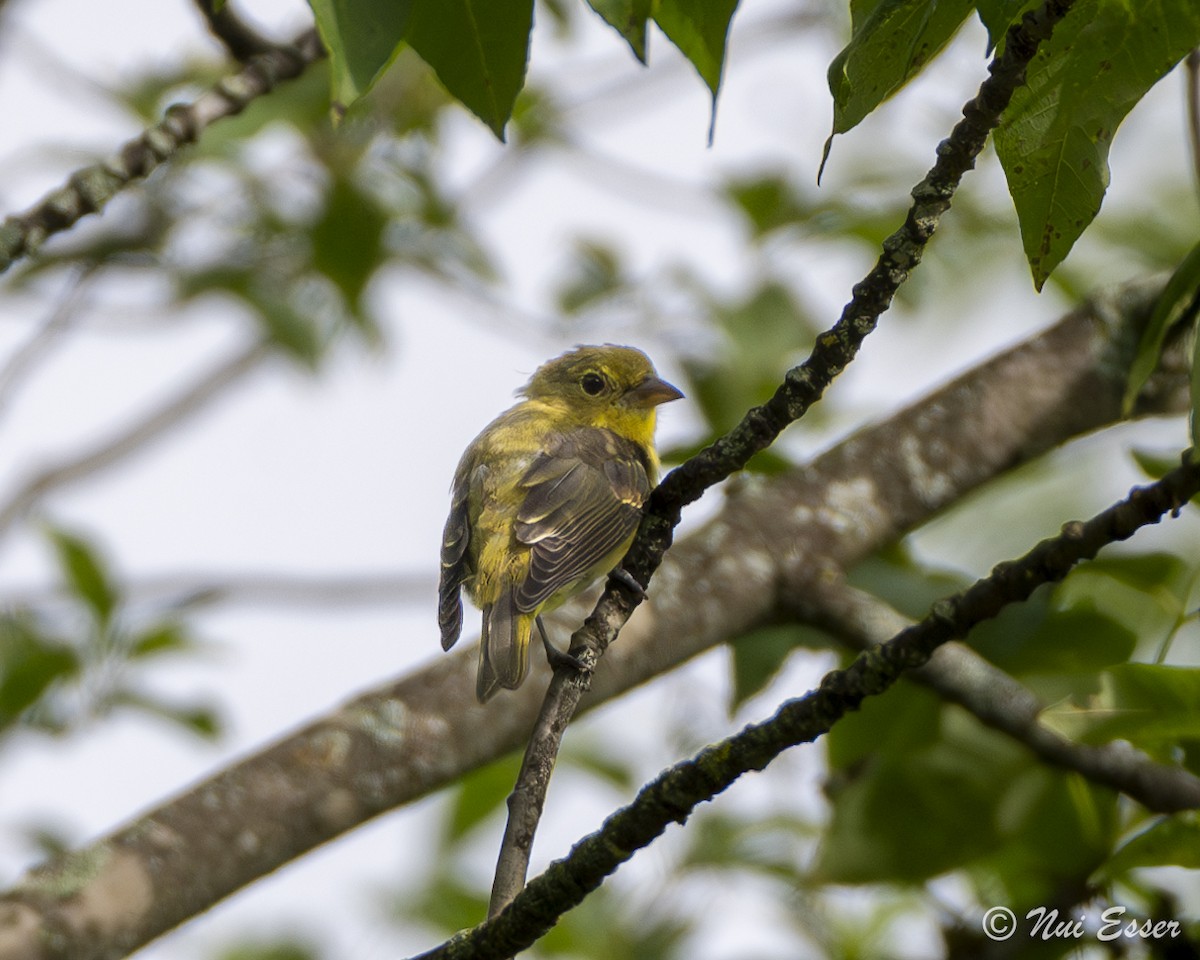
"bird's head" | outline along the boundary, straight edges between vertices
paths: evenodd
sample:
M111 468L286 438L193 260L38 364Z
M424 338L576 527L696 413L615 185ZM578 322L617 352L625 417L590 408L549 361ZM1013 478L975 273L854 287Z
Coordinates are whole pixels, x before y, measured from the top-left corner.
M528 399L552 404L569 412L581 424L601 426L640 442L649 443L653 433L656 407L662 403L681 398L682 392L659 377L650 360L643 352L631 347L607 344L598 346L581 346L541 365L520 393Z

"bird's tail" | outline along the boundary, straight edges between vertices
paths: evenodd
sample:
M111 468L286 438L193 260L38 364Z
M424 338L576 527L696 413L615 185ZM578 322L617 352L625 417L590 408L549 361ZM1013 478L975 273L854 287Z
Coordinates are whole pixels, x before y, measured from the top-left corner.
M500 597L484 611L480 657L477 679L477 698L481 703L485 702L500 688L515 689L520 686L528 672L528 656L533 620L532 615L519 613L516 607L513 588L509 587L503 591Z

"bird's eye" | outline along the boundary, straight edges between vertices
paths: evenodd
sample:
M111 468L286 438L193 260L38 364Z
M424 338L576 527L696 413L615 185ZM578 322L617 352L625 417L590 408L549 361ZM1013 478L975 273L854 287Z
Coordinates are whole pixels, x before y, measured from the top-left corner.
M591 396L597 396L605 389L605 381L601 375L590 372L585 374L581 379L580 384L584 392Z

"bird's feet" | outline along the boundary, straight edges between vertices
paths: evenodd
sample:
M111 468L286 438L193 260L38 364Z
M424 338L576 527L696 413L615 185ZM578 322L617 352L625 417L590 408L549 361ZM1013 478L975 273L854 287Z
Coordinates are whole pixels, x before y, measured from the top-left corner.
M561 669L571 669L577 672L583 672L587 669L585 664L578 658L568 652L561 651L550 642L541 617L537 616L535 620L545 651L548 663L553 671Z

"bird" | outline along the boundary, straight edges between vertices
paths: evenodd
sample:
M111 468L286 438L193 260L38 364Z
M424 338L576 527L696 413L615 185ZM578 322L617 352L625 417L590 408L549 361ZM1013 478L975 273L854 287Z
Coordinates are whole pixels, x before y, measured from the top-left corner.
M438 614L442 647L448 651L460 637L463 621L462 590L483 613L475 696L484 704L500 689L516 690L527 677L532 629L536 625L552 667L564 660L578 667L578 661L550 644L541 617L609 572L628 582L633 580L618 566L636 534L643 505L657 481L659 462L654 444L657 406L683 397L682 391L659 377L647 354L631 346L582 345L542 365L516 394L524 399L495 418L466 448L453 477L450 510L442 538Z

